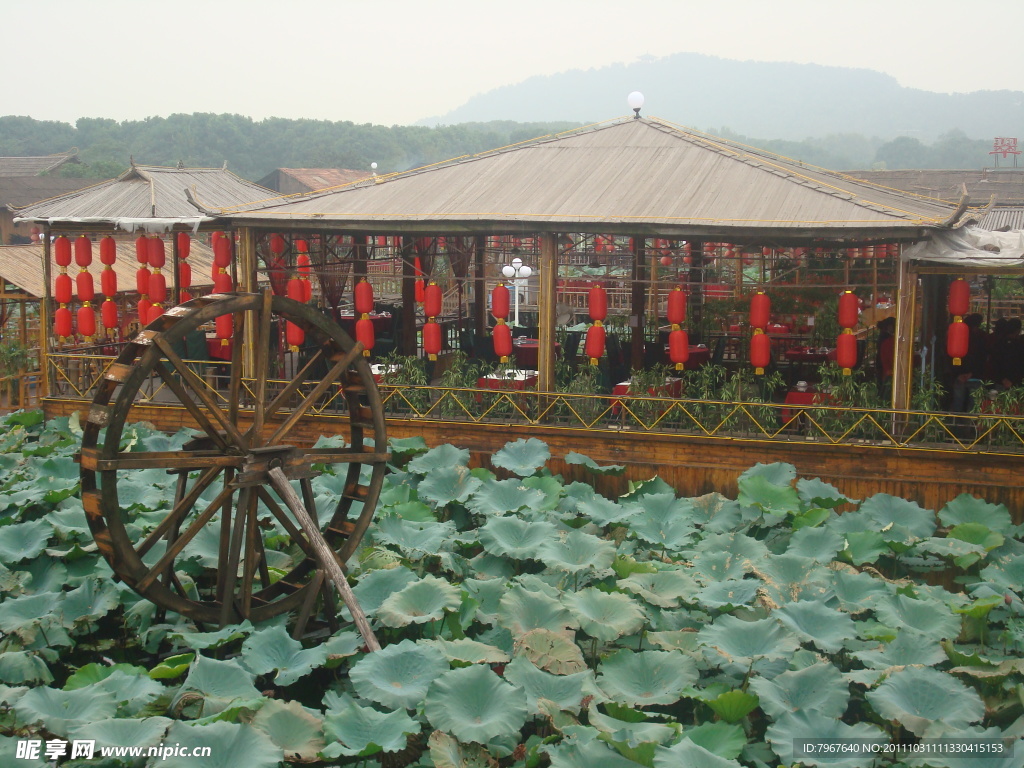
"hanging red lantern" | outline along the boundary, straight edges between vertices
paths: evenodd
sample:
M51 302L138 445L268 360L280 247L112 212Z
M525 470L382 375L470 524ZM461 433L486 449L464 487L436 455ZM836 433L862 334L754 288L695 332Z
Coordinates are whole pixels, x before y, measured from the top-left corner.
M304 293L300 279L296 277L292 277L288 282L286 290L287 297L296 301L302 302Z
M355 328L355 332L356 340L364 346L363 353L364 356L369 356L375 344L375 336L373 322L367 317L363 317L356 321Z
M54 242L54 258L58 266L66 268L71 264L72 256L72 252L70 240L65 235L59 235Z
M510 310L510 293L507 287L499 282L492 291L491 300L491 313L496 319L505 320L508 318Z
M113 336L114 332L118 327L118 310L117 305L109 296L101 305L101 313L103 325L109 336Z
M151 306L151 302L146 298L141 298L137 303L137 312L140 323L144 325L148 323L148 317Z
M758 292L751 297L749 321L751 328L764 330L770 321L770 299L766 293Z
M671 256L662 256L659 261L661 265L665 267L669 267L673 265L673 260Z
M191 287L192 277L192 272L190 263L182 259L178 264L178 279L179 287L182 292L182 301L186 301L184 290Z
M769 337L758 328L751 338L750 345L750 358L752 366L755 368L755 374L762 375L771 362L771 350Z
M304 303L308 303L312 298L312 284L310 278L311 271L309 254L301 251L296 259L298 275L302 283L303 291L303 298L301 299ZM304 245L304 241L300 241Z
M93 275L87 271L82 270L75 278L79 300L85 302L92 302L95 296L94 282Z
M96 323L95 312L89 301L85 301L77 312L77 320L78 332L87 339L91 339L96 334Z
M72 300L72 278L66 273L60 273L55 277L54 284L54 298L60 304L69 304Z
M101 272L101 289L104 296L111 299L117 292L117 273L109 266Z
M851 329L856 326L859 318L859 299L852 291L845 291L840 295L838 305L838 319L840 327L844 329Z
M178 257L181 259L186 259L190 256L191 240L190 235L186 232L178 232L176 238L178 253Z
M62 306L55 311L54 316L54 329L57 336L61 338L69 338L72 334L72 315L70 310L66 306Z
M92 241L84 234L78 237L75 242L75 262L79 267L86 268L92 263Z
M221 346L228 346L233 334L233 316L229 314L225 314L216 317L215 322L215 335L220 341Z
M166 255L165 244L161 237L153 236L149 241L149 266L158 269L162 269L166 262Z
M371 284L364 278L354 287L354 302L355 312L361 315L365 315L370 314L373 310L374 302L373 289Z
M442 346L441 329L439 324L430 320L424 324L422 333L424 350L427 354L430 360L436 360Z
M667 321L674 327L680 326L685 322L686 314L686 295L679 286L670 291L667 298Z
M143 235L136 239L135 244L135 248L137 261L141 264L148 264L149 258L149 247L148 238Z
M214 293L227 293L233 291L233 282L229 273L223 270L219 270L213 277Z
M970 336L967 324L960 320L955 320L948 328L946 341L947 353L952 359L952 365L957 366L962 365L962 360L968 353Z
M271 234L269 243L271 252L276 255L282 255L286 249L286 241L280 234L274 233Z
M147 267L139 267L136 272L136 290L140 297L143 297L147 295L149 291L149 283L151 274Z
M214 240L214 268L227 269L231 263L231 242L229 238L223 236Z
M422 303L425 298L425 283L423 279L424 274L420 257L417 255L414 259L414 274L416 279L414 284L415 296L416 303ZM422 240L417 242L417 247L420 248ZM430 245L422 247L424 249Z
M109 266L113 265L116 260L116 242L112 236L105 236L100 241L100 260L102 264Z
M167 300L167 291L166 276L157 270L149 279L149 285L148 298L156 305L161 305Z
M585 355L589 358L590 365L598 365L598 361L604 355L606 336L606 331L604 327L599 321L588 328L584 348Z
M852 369L856 366L858 357L856 336L851 332L845 331L839 335L837 340L836 359L837 364L843 369L843 375L850 375Z
M590 318L595 322L604 321L607 317L607 294L603 285L599 283L595 283L591 288L588 295L588 309Z
M432 281L425 287L424 304L424 316L430 318L440 316L442 309L442 300L443 296L441 287Z
M674 329L669 334L669 354L670 360L675 366L676 370L682 370L689 357L689 346L688 335L686 331L679 329Z
M513 348L511 332L511 327L499 320L499 324L494 327L492 334L494 349L495 354L499 357L500 362L507 363L512 354Z
M948 301L948 307L949 313L955 317L962 317L970 312L970 285L964 278L959 278L952 281L949 286Z
M148 311L147 324L152 323L164 313L164 309L159 303L153 303Z

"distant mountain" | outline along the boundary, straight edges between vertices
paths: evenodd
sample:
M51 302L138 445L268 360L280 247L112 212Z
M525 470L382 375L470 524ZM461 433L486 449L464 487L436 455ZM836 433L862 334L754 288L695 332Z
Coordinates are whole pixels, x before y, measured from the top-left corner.
M420 121L421 125L445 125L496 120L591 122L629 113L625 98L630 91L641 90L647 99L642 113L704 130L727 130L745 135L794 141L832 134L858 134L885 139L906 135L926 142L956 128L971 137L1024 136L1024 92L1004 90L951 94L901 87L893 77L877 71L808 64L738 61L691 53L682 53L660 58L647 57L639 62L535 77L481 94L445 115Z

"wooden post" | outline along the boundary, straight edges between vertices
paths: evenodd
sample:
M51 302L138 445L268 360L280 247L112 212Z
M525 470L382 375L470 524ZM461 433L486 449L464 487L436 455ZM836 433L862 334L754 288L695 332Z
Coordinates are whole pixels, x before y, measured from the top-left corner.
M557 236L549 232L540 235L538 319L539 332L538 347L538 390L542 392L555 392L555 341L557 272L558 268L557 247Z
M179 268L180 258L180 252L178 242L178 232L172 228L170 231L171 243L172 246L171 253L172 285L171 296L171 303L176 306L181 303L180 296Z
M251 227L244 227L239 230L240 237L237 264L239 280L239 290L246 292L256 292L257 281L254 232ZM269 344L269 339L261 340L257 338L258 330L253 323L246 323L243 329L243 376L254 378L256 366L256 345L260 343ZM177 276L174 283L177 287Z
M473 282L474 330L476 339L481 340L486 336L487 330L486 316L487 312L487 297L485 260L486 252L486 236L476 236L474 240L474 264L473 268L474 278Z
M702 330L703 306L703 283L704 279L703 260L703 241L689 240L691 261L687 279L690 289L687 311L688 322L691 333L692 343L702 343L709 344L709 339L705 338Z
M645 322L646 308L645 304L646 292L645 287L646 277L646 265L645 260L646 250L644 237L634 236L633 241L633 267L631 289L631 305L629 323L631 330L631 347L630 364L632 369L639 370L643 368L644 360Z
M917 275L912 271L909 262L901 260L899 264L898 293L892 397L892 408L899 410L906 410L910 408L914 351Z
M44 225L41 237L44 245L43 264L44 294L40 298L39 335L41 382L40 392L42 396L46 397L51 395L49 385L50 381L49 358L49 336L53 314L52 301L52 252L49 225Z
M404 356L411 356L416 354L416 321L415 278L414 256L415 258L414 238L407 235L402 238L401 254L402 276L401 289L402 313L399 321L401 325L401 344L398 351Z

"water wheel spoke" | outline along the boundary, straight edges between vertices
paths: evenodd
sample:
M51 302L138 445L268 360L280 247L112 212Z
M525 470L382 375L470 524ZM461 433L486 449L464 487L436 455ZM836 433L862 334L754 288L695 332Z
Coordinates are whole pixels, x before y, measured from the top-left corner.
M220 561L219 566L217 599L221 606L220 613L220 621L223 626L230 623L232 610L235 606L234 595L238 577L238 569L242 559L242 550L247 526L248 510L253 495L251 485L241 489L237 506L232 514L230 544L227 558Z
M269 374L270 346L270 335L272 315L271 303L273 295L269 289L265 289L262 295L262 304L257 325L257 352L254 371L255 387L254 396L255 400L253 422L246 435L250 442L258 438L263 429L266 405L265 401Z
M324 349L319 349L293 378L278 394L270 404L266 407L264 417L265 422L271 418L295 393L306 379L307 376L314 367L324 356Z
M202 493L212 482L220 472L220 467L211 467L204 471L188 491L182 494L166 517L149 534L138 546L136 551L141 558L165 535L176 530L180 524L192 509ZM169 545L174 542L169 541Z
M257 540L262 546L262 537L259 532L256 514L256 494L250 492L247 496L247 506L244 511L245 536L244 553L242 561L243 571L240 590L236 602L242 616L248 618L251 610L253 586L257 570L257 564L262 558L263 551L257 552Z
M362 353L363 346L360 342L356 342L351 350L344 354L325 376L291 413L268 440L268 444L274 445L281 443L283 439L294 426L309 410L323 394Z
M229 418L233 424L237 424L240 402L242 375L242 365L241 358L246 320L246 312L235 312L234 317L234 336L235 340L232 346L231 361L231 372L228 391Z
M257 493L261 501L265 504L272 514L282 525L293 541L308 558L315 559L315 552L301 531L292 520L288 513L280 506L265 487L257 486Z
M219 468L239 466L244 458L238 455L226 455L218 451L196 450L127 452L117 453L113 458L107 459L99 458L95 450L83 450L80 463L87 469L98 471L152 469L164 469L183 472L204 470L212 467Z
M221 449L227 450L228 444L220 433L209 420L206 414L189 394L178 378L164 366L162 362L157 361L154 366L154 370L195 420L201 429L213 439Z
M354 447L352 448L319 448L303 449L303 456L308 460L319 463L332 464L352 463L373 464L388 462L391 457L390 452L372 451L361 450Z

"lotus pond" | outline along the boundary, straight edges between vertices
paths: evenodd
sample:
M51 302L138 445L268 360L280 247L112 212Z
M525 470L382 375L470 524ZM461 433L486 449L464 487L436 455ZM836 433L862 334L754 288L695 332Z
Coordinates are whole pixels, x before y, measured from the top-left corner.
M94 740L98 746L210 745L211 758L80 758L65 765L260 768L283 765L483 766L765 768L798 763L856 768L873 764L868 755L794 756L796 738L858 738L889 745L942 737L1020 738L1024 733L1024 545L1007 509L964 495L937 511L882 493L860 501L785 464L756 465L739 477L739 497L680 498L658 477L634 486L621 498L604 498L585 482L566 482L546 469L549 448L536 438L509 444L491 458L495 471L468 468L468 452L449 445L429 449L418 439L393 442L393 464L374 524L349 567L350 580L385 649L367 654L354 628L302 642L290 638L285 620L210 629L158 611L115 580L92 542L78 495L78 423L25 412L7 416L0 431L0 766L46 765L45 761L16 758L18 740ZM136 536L158 525L171 502L174 476L147 469L119 490ZM1003 768L1024 765L1024 745L1012 754L983 758L950 754L882 756L879 765ZM123 449L173 450L189 438L133 425ZM282 573L299 553L282 529L267 527L264 544ZM216 538L191 541L185 566L217 557ZM565 459L598 474L623 471L571 453ZM318 494L334 495L339 479L325 473L316 479Z

